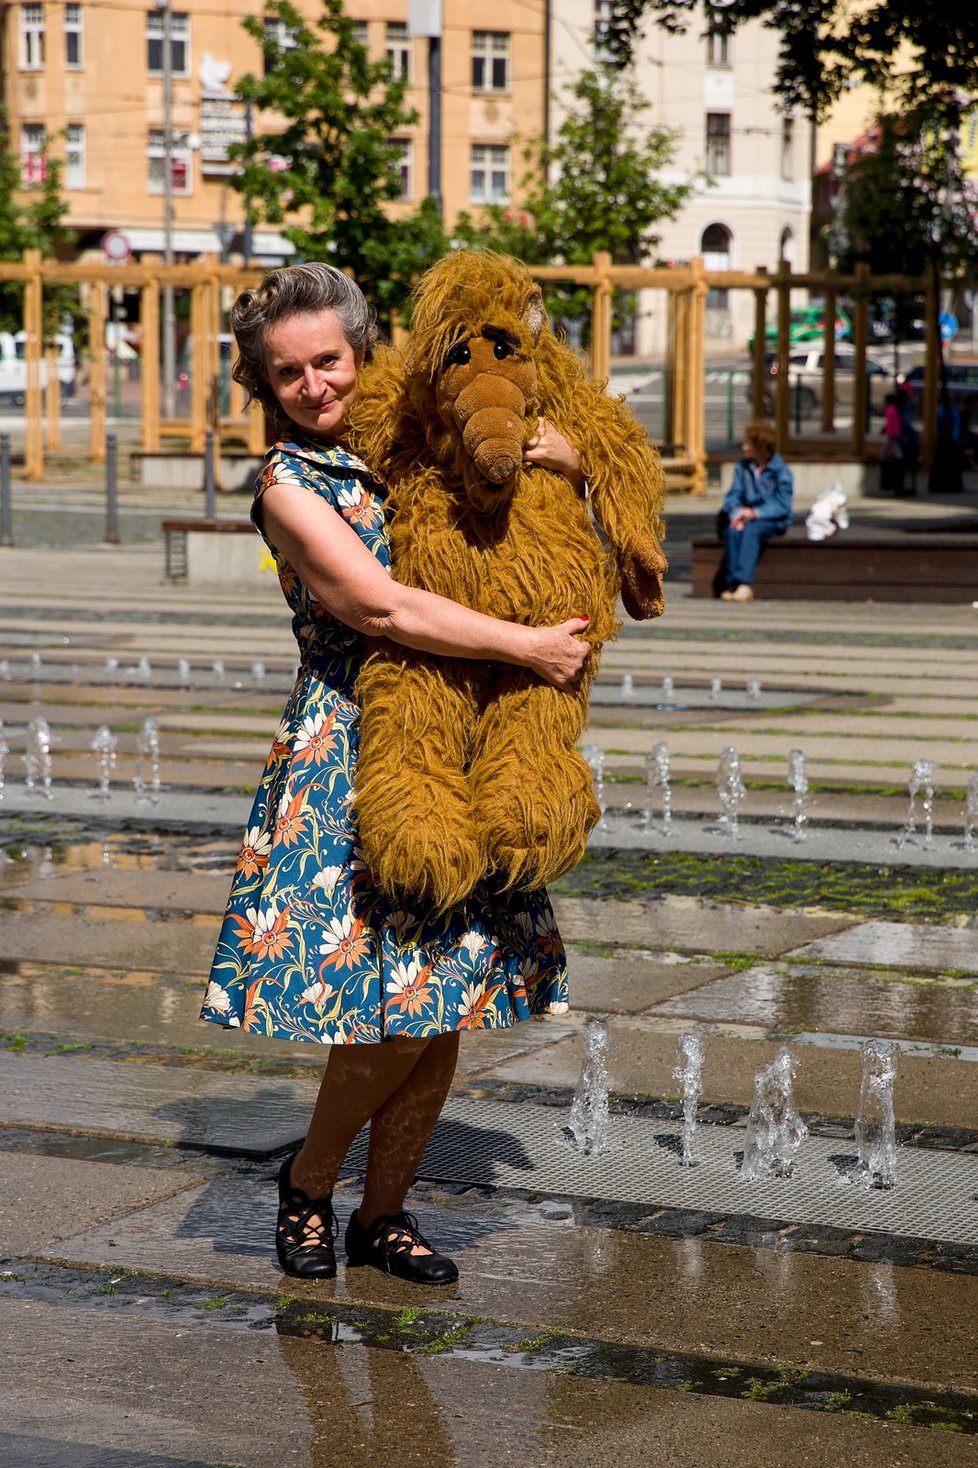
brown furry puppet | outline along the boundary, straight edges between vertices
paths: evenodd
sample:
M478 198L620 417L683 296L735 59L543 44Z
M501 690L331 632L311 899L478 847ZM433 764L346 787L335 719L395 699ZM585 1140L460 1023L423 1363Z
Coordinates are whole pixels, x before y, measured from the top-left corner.
M659 518L664 476L644 433L627 410L586 377L577 356L556 338L548 323L540 289L520 262L491 253L457 252L437 263L419 283L406 361L384 350L364 372L352 423L352 445L389 486L391 547L396 577L497 617L543 627L587 614L592 648L579 687L561 692L521 667L430 656L383 641L366 659L357 685L363 712L355 794L362 850L378 884L393 900L411 896L444 908L462 900L486 874L503 887L536 888L577 863L598 815L590 771L574 745L587 725L587 697L602 642L617 631L616 593L634 618L655 617L663 608ZM590 519L585 502L562 476L523 463L522 452L543 416L578 448L594 515L610 545L610 553Z

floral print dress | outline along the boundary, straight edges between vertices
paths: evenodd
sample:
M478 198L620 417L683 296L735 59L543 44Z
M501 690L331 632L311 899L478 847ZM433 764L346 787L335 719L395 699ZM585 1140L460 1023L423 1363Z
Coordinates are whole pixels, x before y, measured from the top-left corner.
M271 547L301 656L296 681L267 759L242 843L200 1018L276 1038L327 1044L380 1042L401 1035L424 1037L455 1030L506 1027L537 1014L567 1011L566 958L545 891L495 899L483 885L462 905L447 912L395 907L375 888L358 846L353 797L359 718L354 685L367 639L326 613L275 547ZM290 482L322 497L351 525L380 564L390 568L382 483L351 453L296 433L270 449L257 482L252 518L260 528L260 498L271 483Z

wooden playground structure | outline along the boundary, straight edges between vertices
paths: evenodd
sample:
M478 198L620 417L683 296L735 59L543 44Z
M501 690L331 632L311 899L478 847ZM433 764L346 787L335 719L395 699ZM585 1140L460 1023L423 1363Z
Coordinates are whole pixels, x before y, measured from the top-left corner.
M61 449L60 398L55 349L45 347L43 331L44 289L57 285L79 285L92 348L88 359L90 406L89 457L105 460L109 350L105 345L112 287L138 290L141 370L140 439L144 454L164 452L166 442L202 455L209 429L219 446L232 440L246 452L260 457L266 445L264 413L256 403L246 407L242 390L232 380L225 405L221 400L221 336L225 331L225 302L261 278L261 269L220 263L215 255L190 264L167 266L147 259L138 264L72 264L43 259L38 251L27 251L21 263L0 263L0 280L22 283L26 372L24 477L35 482L44 478L45 456ZM849 441L840 448L855 460L866 458L867 358L870 298L876 295L923 295L926 315L922 459L927 466L935 444L940 363L939 293L936 281L904 276L872 277L864 266L852 274L794 274L785 263L775 272L707 271L699 257L681 266L648 268L613 264L609 254L597 253L589 266L533 267L537 280L586 287L592 296L590 369L595 378L608 377L611 363L612 304L615 291L665 291L667 296L665 455L671 483L698 494L706 491L705 396L706 297L710 289L749 290L755 295L751 415L763 418L768 300L774 293L778 324L774 411L779 450L800 454L806 445L790 434L789 325L793 291L811 290L825 301L825 320L833 322L841 298L853 301L853 410ZM161 301L165 286L189 292L189 415L164 421L161 416L160 343ZM819 424L823 434L834 431L834 357L826 352Z

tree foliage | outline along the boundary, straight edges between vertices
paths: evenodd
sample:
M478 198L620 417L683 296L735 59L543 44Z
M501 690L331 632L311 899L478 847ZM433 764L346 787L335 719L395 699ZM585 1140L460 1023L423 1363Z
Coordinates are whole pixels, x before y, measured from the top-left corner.
M978 249L978 233L975 222L978 194L975 183L963 177L957 146L957 122L942 109L924 104L907 113L880 113L869 135L869 148L848 162L831 239L832 251L842 269L849 270L858 261L865 261L873 274L898 273L920 275L937 264L945 275L972 268Z
M611 17L602 30L603 44L619 66L629 65L642 28L651 22L680 33L696 22L733 31L747 20L758 19L781 35L780 56L774 84L786 107L799 107L821 118L847 85L862 82L890 88L908 104L929 100L947 101L978 91L978 29L971 6L953 1L934 5L913 0L772 0L613 0Z
M322 259L351 270L364 292L381 313L400 307L418 275L445 251L447 243L435 202L429 199L409 215L389 218L383 205L400 197L399 150L390 140L418 118L405 104L406 82L393 76L389 60L372 62L340 0L323 0L323 15L309 23L288 0L275 0L265 8L265 18L281 20L288 37L276 38L261 18L249 17L242 24L263 47L267 75L243 77L236 90L264 115L265 129L231 151L243 166L231 185L249 200L257 219L281 228L301 259Z
M45 166L43 180L26 191L22 187L20 158L11 147L5 112L0 108L0 260L19 262L27 249L38 249L45 257L53 257L57 246L69 238L63 222L67 207L62 192L63 162L50 152L51 138L44 138ZM0 283L0 329L15 332L23 326L23 286L18 282ZM45 292L45 330L53 333L66 309L70 309L75 295L73 288L49 287Z
M616 263L642 263L653 253L660 237L657 226L676 216L696 186L695 178L680 184L665 184L660 176L675 155L676 135L667 129L646 127L642 117L650 108L631 77L603 68L584 72L566 89L569 106L552 145L538 138L527 142L523 156L529 168L520 183L521 206L489 205L478 218L462 214L454 231L467 243L500 249L533 263L588 264L596 251L608 251Z

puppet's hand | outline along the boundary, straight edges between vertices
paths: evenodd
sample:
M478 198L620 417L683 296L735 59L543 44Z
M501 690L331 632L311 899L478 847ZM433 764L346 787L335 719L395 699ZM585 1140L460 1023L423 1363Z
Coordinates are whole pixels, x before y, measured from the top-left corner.
M669 565L652 534L644 534L636 544L618 554L618 564L621 577L621 598L627 612L634 620L647 620L661 615L665 604L662 578Z

